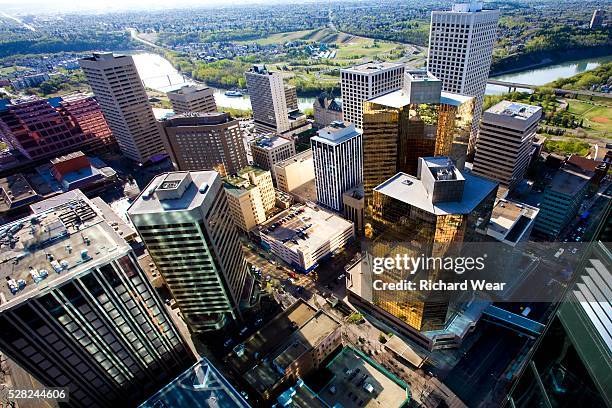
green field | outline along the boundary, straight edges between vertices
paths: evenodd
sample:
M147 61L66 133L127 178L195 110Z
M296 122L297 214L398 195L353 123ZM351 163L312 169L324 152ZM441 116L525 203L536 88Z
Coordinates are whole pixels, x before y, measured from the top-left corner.
M313 30L309 30L290 32L272 34L267 37L251 40L235 41L238 43L256 43L261 45L282 44L292 41L299 40L311 40L311 36L316 32L321 30L315 29Z
M568 100L569 104L569 112L575 114L580 119L584 119L583 128L588 132L590 136L607 139L612 138L612 107L597 105L592 103L572 100Z

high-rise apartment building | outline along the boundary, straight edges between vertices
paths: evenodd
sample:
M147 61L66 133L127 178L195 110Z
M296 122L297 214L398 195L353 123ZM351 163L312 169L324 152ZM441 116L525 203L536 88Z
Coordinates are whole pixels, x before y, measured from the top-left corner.
M343 120L354 124L357 129L362 129L363 102L370 99L389 92L402 88L404 81L404 65L400 63L384 62L370 62L348 68L341 69L341 85L342 107Z
M35 160L53 157L76 150L91 151L114 145L113 135L95 99L90 96L79 94L74 94L65 97L52 100L48 100L33 96L11 101L4 109L0 109L0 135L9 145L18 150L28 159Z
M472 126L474 103L474 98L441 91L441 82L430 73L423 71L410 71L406 73L404 87L364 102L363 123L363 179L366 210L371 205L372 189L401 171L416 176L419 157L442 156L449 156L457 162L465 159L465 151L457 153L456 141L468 137Z
M521 182L530 163L533 141L542 112L542 107L506 101L502 101L484 112L481 121L476 154L473 164L473 172L496 181L511 190Z
M468 4L454 4L451 11L433 11L431 17L427 69L443 82L443 91L476 97L475 116L468 148L468 155L472 155L474 151L486 85L492 60L493 47L495 43L499 16L499 10L484 10L482 3L473 2Z
M295 142L291 139L275 135L268 135L259 138L251 143L251 151L254 164L262 169L271 171L274 180L276 180L275 165L280 162L288 159L296 155Z
M196 361L171 318L158 294L141 268L131 247L103 217L97 208L78 190L37 203L34 215L3 226L7 234L4 239L11 242L0 249L4 261L0 266L0 333L0 351L9 357L46 387L67 387L69 391L69 406L82 408L136 406Z
M202 112L200 113L216 112L217 108L212 88L204 86L187 85L178 89L167 92L167 95L172 105L174 112L178 114L190 112Z
M167 151L176 169L183 171L194 170L215 170L223 177L237 172L244 167L248 165L248 161L242 133L238 120L232 118L229 114L221 112L205 113L196 113L192 112L173 116L161 122L162 131L164 136Z
M240 305L241 297L246 295L245 302L249 302L253 293L244 286L253 286L243 255L236 227L233 223L221 176L213 171L175 172L163 174L154 178L128 210L128 215L140 235L190 329L194 332L221 329L229 320L241 318Z
M227 199L232 215L235 224L244 231L248 232L256 226L266 221L268 215L275 206L275 192L270 172L253 166L247 166L235 175L224 178Z
M313 156L315 175L315 181L318 202L322 205L335 211L341 212L343 208L342 196L344 192L355 187L362 182L362 146L361 133L355 129L355 125L347 122L333 122L332 124L320 130L317 136L311 138L311 145Z
M140 163L145 163L154 156L165 152L160 130L132 57L124 55L115 56L111 53L94 53L92 57L80 59L79 63L91 87L122 152L126 157Z
M253 113L253 118L256 130L263 133L272 132L282 133L290 129L289 118L289 114L282 74L279 72L271 72L263 65L254 65L250 70L245 73L245 76Z
M456 255L465 241L479 240L480 232L487 224L492 212L497 192L497 184L487 179L457 170L448 157L419 158L417 177L403 173L398 173L375 188L373 192L373 203L371 211L365 214L364 227L365 245L361 250L365 261L358 270L352 270L346 283L351 302L378 318L389 323L403 334L410 337L429 350L435 348L439 339L448 346L467 332L465 325L471 319L458 319L456 325L450 327L450 332L441 333L448 329L447 323L458 314L451 306L455 299L441 292L432 292L416 290L397 291L389 290L375 290L372 279L379 279L385 282L398 282L411 277L411 272L404 269L388 269L378 275L372 275L372 258L419 257L444 257ZM437 270L429 271L428 278L434 280L442 277ZM440 330L439 336L428 336L426 332Z

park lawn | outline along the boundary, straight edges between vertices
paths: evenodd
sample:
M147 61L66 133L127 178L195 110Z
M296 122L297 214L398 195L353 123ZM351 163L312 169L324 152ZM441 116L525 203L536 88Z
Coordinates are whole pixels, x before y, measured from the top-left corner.
M569 99L571 100L567 100L569 107L568 111L573 114L579 116L583 115L586 111L594 107L593 106L593 105L586 103L573 100Z
M585 125L596 131L605 133L601 136L604 136L608 138L612 137L612 107L595 106L584 114L585 121Z
M374 44L374 40L360 37L355 37L348 43L341 44L337 54L337 59L354 59L354 57L381 57L395 49L399 45L384 41L377 41L376 47Z

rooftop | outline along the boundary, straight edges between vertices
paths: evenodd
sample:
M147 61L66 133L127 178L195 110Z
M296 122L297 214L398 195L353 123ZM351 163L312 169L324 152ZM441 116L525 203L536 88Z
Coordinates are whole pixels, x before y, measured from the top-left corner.
M574 154L573 154L566 160L566 165L568 164L574 166L579 169L583 171L592 173L596 171L597 167L605 163L600 160L595 160Z
M504 116L507 116L519 119L527 120L533 116L536 115L540 116L541 108L542 107L504 100L489 108L486 112Z
M0 179L0 189L4 192L0 196L0 212L5 211L28 204L38 199L39 195L24 176L20 172L5 178Z
M465 214L471 212L486 197L497 187L497 183L470 173L462 173L455 169L456 177L452 180L459 180L464 179L463 189L463 193L460 201L446 201L433 203L422 180L413 176L403 173L399 173L378 186L373 190L436 215L457 214ZM438 166L446 165L448 159L444 157L438 157L434 158L422 158L430 170L434 169ZM446 181L438 177L436 181ZM431 171L435 176L439 173Z
M334 236L339 230L344 230L350 226L351 222L344 219L337 215L317 207L312 208L305 205L295 205L290 208L282 212L261 226L260 232L271 239L282 242L285 247L293 251L310 252L315 250L329 242L330 237Z
M250 408L250 406L236 390L206 358L202 358L201 360L188 369L138 407L141 408L182 407L205 408L213 407L234 408Z
M547 188L555 192L566 195L573 195L579 193L586 184L590 181L590 177L580 172L566 168L562 168L556 172Z
M192 94L196 92L207 90L208 90L212 89L206 86L196 85L186 85L176 89L172 90L168 92L168 94L187 95Z
M398 109L408 105L411 103L410 98L410 94L403 89L387 92L386 94L373 98L367 101L373 103ZM473 99L472 97L446 92L441 92L439 103L455 106L459 106Z
M364 74L373 74L389 69L402 67L405 65L401 63L388 62L384 61L372 61L346 68L344 68L340 71L344 72L348 72Z
M275 164L275 167L283 168L291 165L295 163L302 162L306 160L312 160L313 154L311 149L308 149L293 156L283 161L279 162Z
M97 265L105 263L129 251L129 246L103 218L97 209L80 191L76 190L36 204L35 214L12 223L3 225L0 229L0 280L7 283L0 285L0 312L44 291L51 286L55 286Z
M341 143L356 136L360 134L356 129L354 124L348 122L338 121L334 121L329 125L324 128L319 130L316 137L315 136L310 139L320 141L324 143L332 142L337 143Z
M237 174L231 175L224 178L225 185L226 191L231 192L238 190L248 190L252 188L256 187L256 185L252 184L248 176L248 174L252 172L255 176L259 176L266 173L270 172L255 166L247 166L239 171Z
M274 149L294 142L286 138L276 135L266 135L268 136L261 137L252 142L250 146L255 146L262 149Z
M497 239L504 240L511 242L518 242L523 235L535 219L540 209L521 203L508 200L499 200L494 207L492 213L487 229L487 234Z
M409 79L411 81L440 81L439 79L435 77L432 73L426 70L407 70L405 74Z
M230 122L234 120L228 113L222 112L187 112L185 113L173 115L162 121L163 127L171 127L175 128L180 127L209 126L213 126Z
M143 190L130 207L128 211L131 215L165 212L168 211L181 211L190 210L197 207L201 207L211 186L220 177L218 173L214 171L192 171L188 172L176 172L166 173L156 176Z

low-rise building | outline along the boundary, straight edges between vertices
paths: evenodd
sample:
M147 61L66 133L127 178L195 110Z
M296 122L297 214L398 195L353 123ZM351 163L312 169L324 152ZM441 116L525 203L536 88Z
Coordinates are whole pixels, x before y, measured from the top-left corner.
M22 173L19 173L0 179L0 215L23 207L37 201L42 198L34 189Z
M254 164L262 169L271 171L274 180L276 180L275 167L276 164L289 158L295 156L296 152L295 147L295 142L291 139L285 138L274 134L270 134L265 136L258 138L251 143L251 150Z
M335 319L322 310L318 310L300 299L280 314L241 344L237 345L226 358L228 365L237 376L241 377L243 381L265 400L275 398L284 387L294 383L301 377L320 367L321 363L341 345L341 326Z
M282 191L291 193L303 185L314 180L315 175L312 150L308 149L285 160L275 164L274 169L276 176L277 188Z
M260 227L260 233L262 245L288 264L303 272L309 272L317 266L319 261L341 248L354 237L354 227L352 223L332 213L317 207L304 205L295 205L289 209L282 212Z
M264 222L267 218L268 213L275 207L275 192L270 172L253 166L250 166L243 169L234 176L229 176L224 179L224 185L228 202L234 223L246 233L256 226Z
M519 244L528 240L535 223L535 220L540 210L536 207L514 201L502 199L498 201L493 209L490 219L486 228L486 232L489 237L514 247Z
M334 95L323 92L315 100L313 104L314 125L318 128L322 128L330 124L335 121L342 121L342 102L335 100Z

